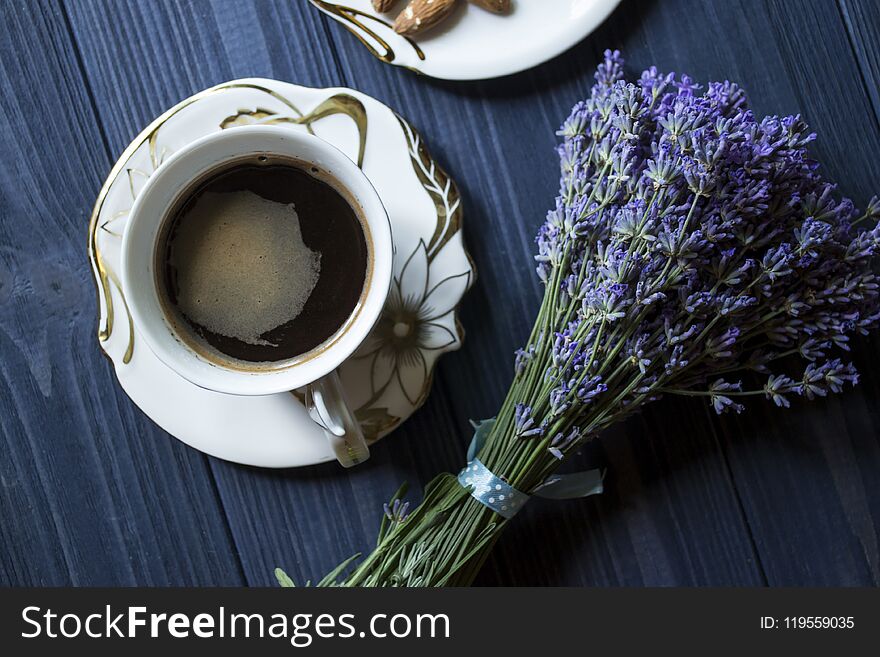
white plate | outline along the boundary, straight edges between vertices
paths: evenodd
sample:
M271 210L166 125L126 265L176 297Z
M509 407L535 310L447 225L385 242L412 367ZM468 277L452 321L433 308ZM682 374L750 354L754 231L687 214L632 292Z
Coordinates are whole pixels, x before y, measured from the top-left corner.
M199 389L162 364L144 343L130 319L117 277L121 240L128 212L144 183L168 154L213 131L254 123L277 125L279 130L308 130L338 147L361 166L383 200L391 220L395 252L393 282L382 317L367 342L341 369L342 383L369 440L376 441L399 425L424 402L430 390L433 367L440 354L458 348L464 335L456 317L456 306L474 279L474 269L462 242L460 197L453 182L432 160L414 129L385 105L355 90L343 88L313 89L267 79L246 79L224 83L188 98L165 113L138 135L115 164L98 197L89 226L89 256L98 287L100 346L113 363L120 384L133 401L163 429L196 449L230 461L264 467L293 467L333 460L333 456L321 430L311 421L296 392L252 398L227 395Z
M435 28L413 39L397 35L391 27L394 17L407 5L407 0L398 0L392 12L381 14L373 11L370 0L310 0L311 4L339 22L350 31L378 58L387 63L412 69L432 77L451 80L469 80L493 78L515 73L538 65L564 52L589 35L619 4L620 0L513 0L513 9L509 15L497 15L461 0L455 13Z

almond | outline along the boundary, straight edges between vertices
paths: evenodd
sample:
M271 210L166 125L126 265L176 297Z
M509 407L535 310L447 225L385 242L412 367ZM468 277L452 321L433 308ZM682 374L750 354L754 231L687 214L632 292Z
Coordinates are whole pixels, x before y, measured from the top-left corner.
M467 0L472 4L476 5L491 12L500 14L509 12L511 5L511 0Z
M395 4L396 0L372 0L372 5L375 11L384 13L390 11L394 4Z
M455 8L456 0L411 0L404 10L398 15L393 25L393 29L399 34L410 36L424 32L444 20Z

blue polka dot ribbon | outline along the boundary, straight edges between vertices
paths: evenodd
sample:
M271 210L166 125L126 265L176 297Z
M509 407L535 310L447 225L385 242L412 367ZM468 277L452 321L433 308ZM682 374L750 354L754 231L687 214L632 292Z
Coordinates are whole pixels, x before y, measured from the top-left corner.
M506 482L492 473L480 460L475 458L458 474L458 480L463 487L471 489L471 495L478 501L503 517L507 519L511 518L524 504L529 499L529 495L515 489Z
M507 519L512 518L533 495L550 499L570 499L598 494L603 491L603 472L597 469L571 474L552 475L529 493L525 493L516 489L503 479L489 470L476 456L484 444L495 421L494 418L478 423L474 423L475 433L468 450L468 464L458 475L458 481L480 503Z

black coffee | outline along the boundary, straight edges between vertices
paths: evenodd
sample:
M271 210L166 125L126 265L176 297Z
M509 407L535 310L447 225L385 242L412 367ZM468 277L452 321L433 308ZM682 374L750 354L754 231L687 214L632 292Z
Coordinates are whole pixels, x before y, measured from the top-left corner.
M184 339L195 337L196 348L206 346L234 360L254 363L287 360L309 352L335 334L352 314L364 290L369 254L363 224L351 203L327 181L328 177L316 168L294 161L268 155L240 161L210 174L193 186L172 210L157 251L159 282L175 315L182 320Z

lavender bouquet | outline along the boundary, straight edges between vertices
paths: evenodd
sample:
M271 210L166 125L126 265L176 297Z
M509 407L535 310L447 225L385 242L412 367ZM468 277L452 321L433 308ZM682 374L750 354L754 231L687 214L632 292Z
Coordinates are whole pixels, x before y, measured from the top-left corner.
M858 382L855 368L837 356L848 351L849 338L875 327L880 316L874 258L880 239L877 198L861 216L849 200L836 197L834 185L823 180L806 147L815 138L798 116L756 118L748 108L743 91L732 82L710 83L703 91L687 76L662 75L651 67L634 83L624 81L620 53L607 51L588 100L577 104L560 130L561 191L537 236L537 274L545 285L545 296L527 344L516 352L513 383L493 423L480 427L485 439L473 462L521 500L540 487L573 452L605 428L667 394L703 397L718 413L742 411L745 400L760 396L787 408L792 397L821 397ZM340 580L350 561L323 579L321 585L366 586L422 586L469 585L512 514L477 498L468 480L444 473L427 485L423 502L409 515L400 491L387 508L375 550ZM738 377L749 370L764 382L746 390ZM278 570L281 583L292 583Z

